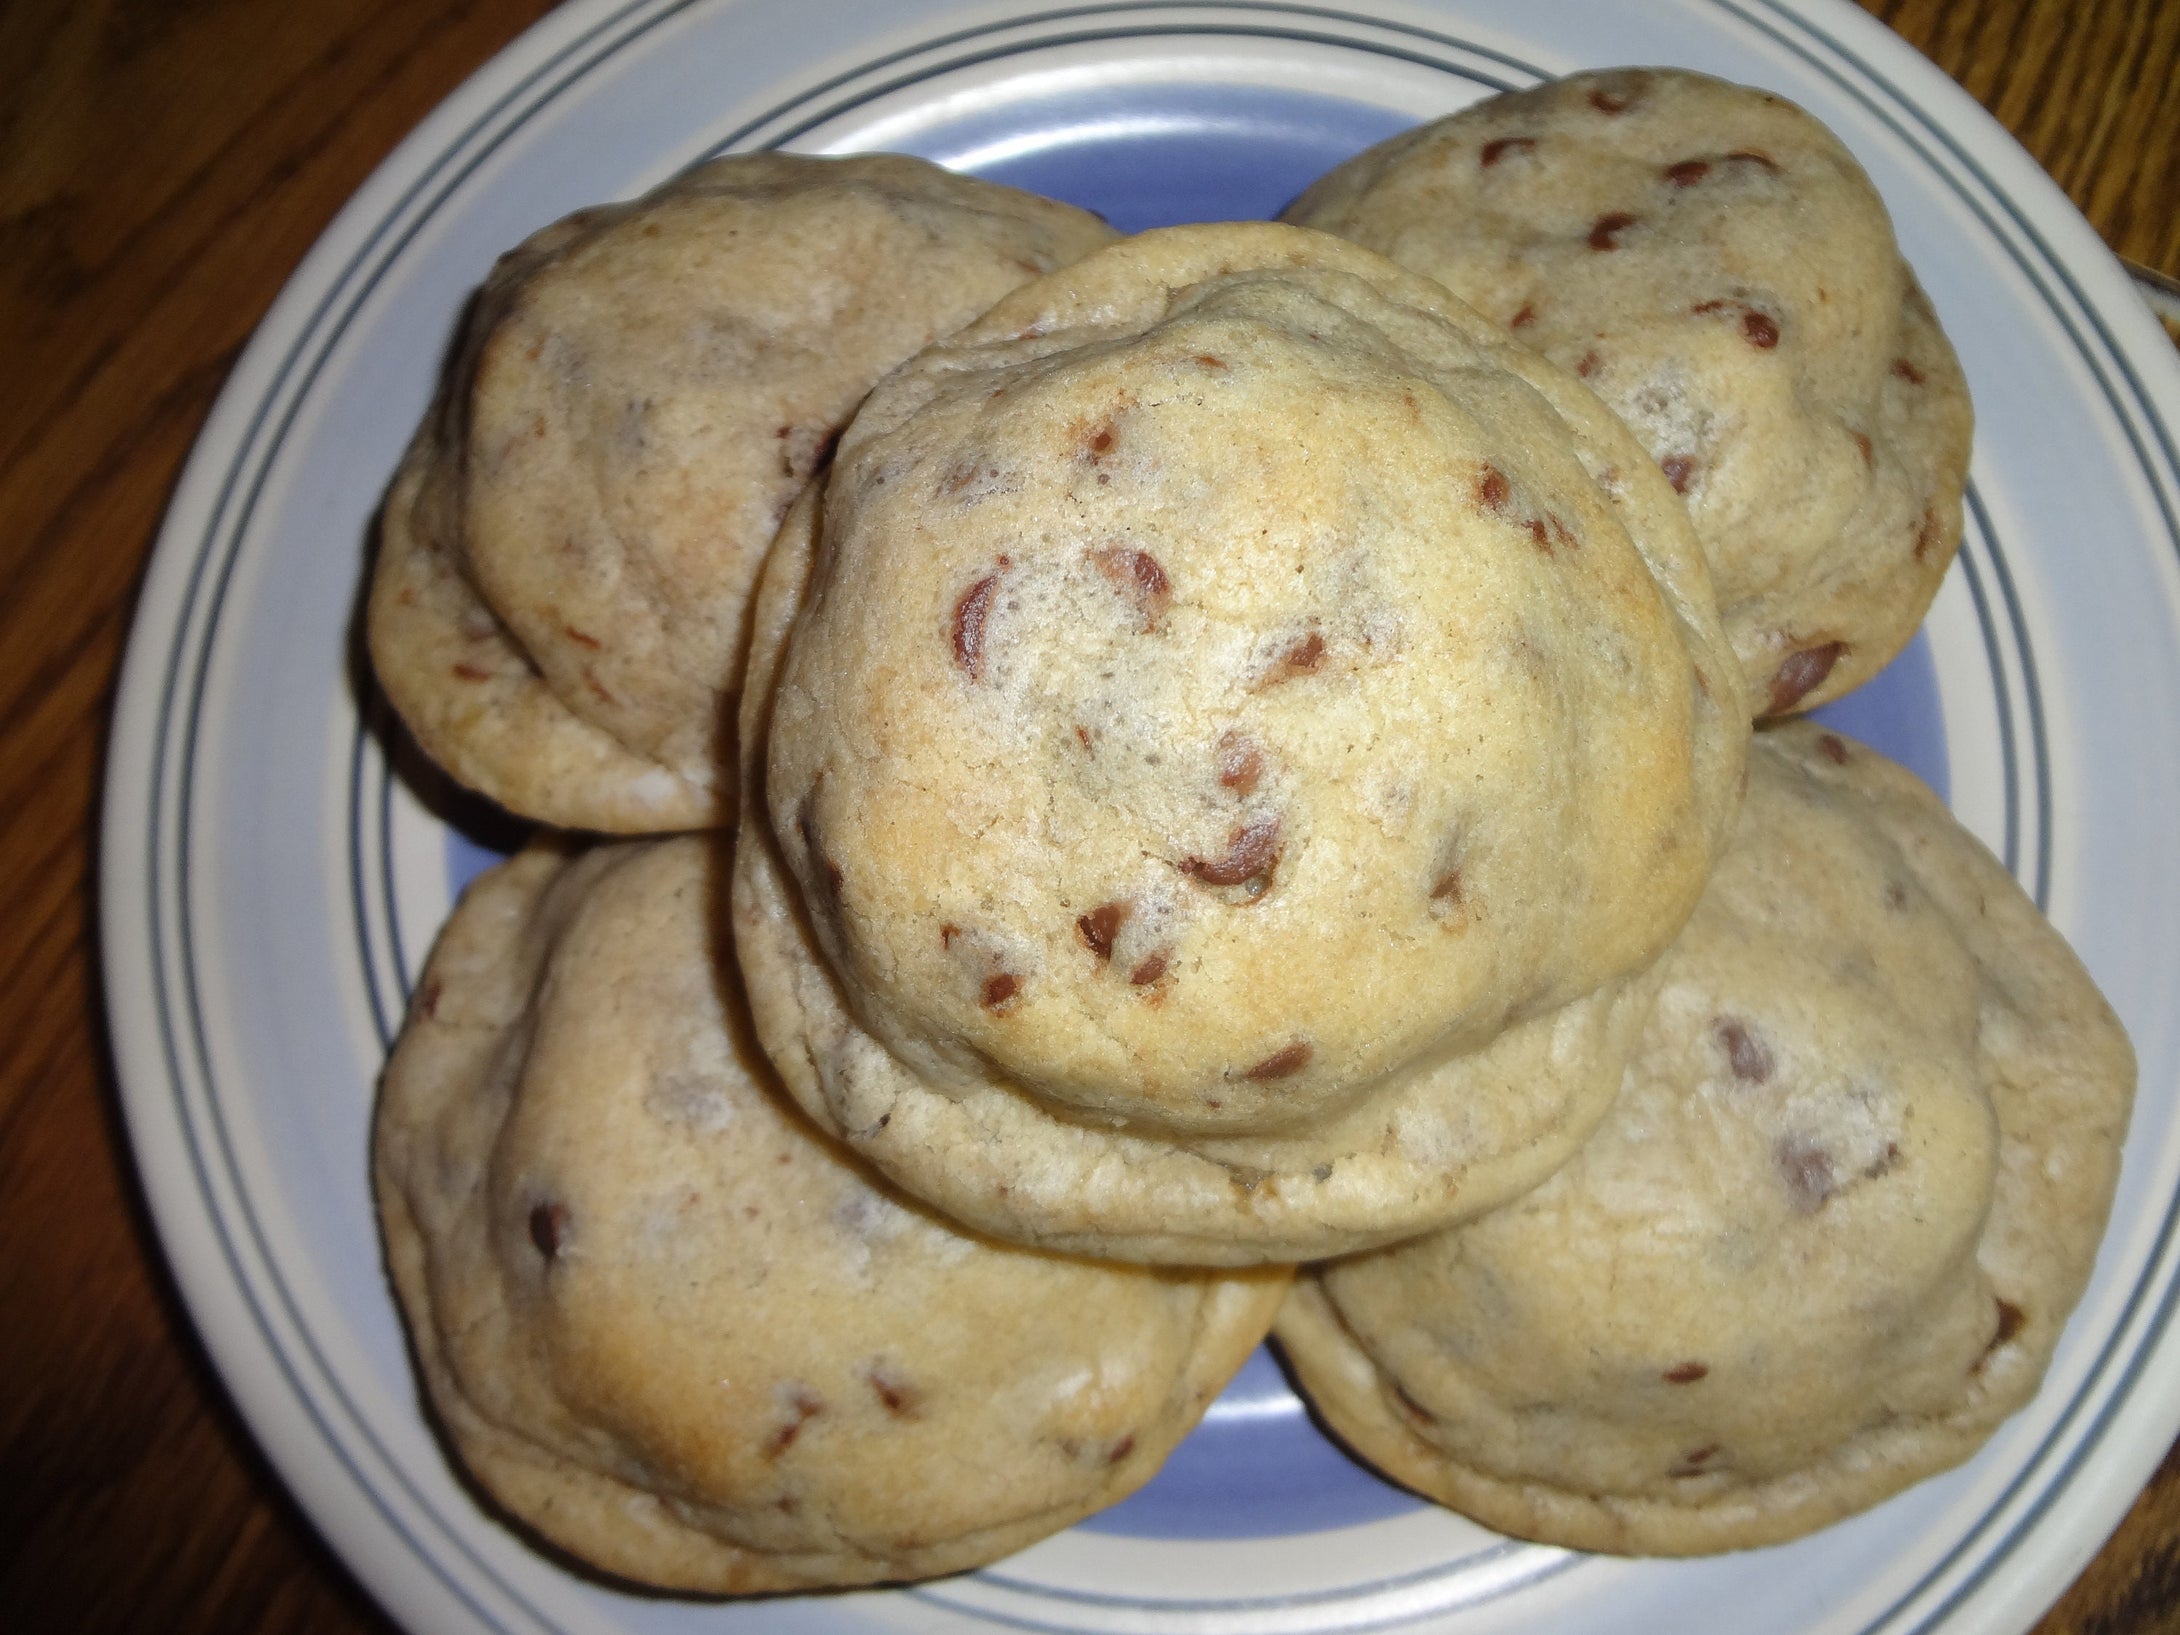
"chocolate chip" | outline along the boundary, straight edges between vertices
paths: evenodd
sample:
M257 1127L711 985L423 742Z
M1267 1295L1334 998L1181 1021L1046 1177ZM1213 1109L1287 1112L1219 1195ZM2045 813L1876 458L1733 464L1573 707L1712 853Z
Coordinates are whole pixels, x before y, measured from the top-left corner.
M1696 304L1690 310L1693 315L1709 315L1730 310L1738 311L1744 336L1751 345L1766 350L1776 348L1780 338L1779 324L1769 315L1745 303L1720 299L1711 299Z
M1920 520L1912 552L1913 556L1919 561L1924 559L1940 537L1939 521L1933 508L1926 507Z
M1251 691L1260 691L1315 671L1323 660L1327 647L1321 634L1313 629L1289 645L1251 684Z
M1193 360L1198 365L1208 369L1225 370L1228 366L1225 361L1213 355L1207 354L1196 354Z
M1117 1465L1128 1457L1135 1450L1136 1438L1131 1432L1119 1438L1112 1446L1107 1455L1107 1465Z
M1486 464L1481 468L1476 485L1475 492L1478 503L1494 512L1503 512L1510 499L1511 487L1507 476L1494 465Z
M1591 91L1588 98L1590 105L1599 112L1608 115L1616 115L1625 111L1636 100L1633 92L1619 92L1600 87Z
M1587 239L1588 247L1594 251L1613 251L1619 248L1616 236L1638 223L1638 217L1624 212L1613 212L1599 217L1593 225Z
M1167 971L1170 956L1166 950L1155 950L1139 962L1129 974L1129 981L1132 986L1145 987L1155 984Z
M1218 743L1216 765L1218 782L1222 787L1245 797L1256 789L1263 767L1263 758L1259 747L1249 738L1230 731L1222 735Z
M1115 939L1131 915L1131 904L1115 901L1103 904L1080 917L1076 923L1078 932L1101 964L1110 959Z
M1206 885L1217 887L1251 886L1248 895L1253 899L1267 889L1281 854L1281 820L1276 816L1263 816L1231 830L1225 851L1219 858L1188 857L1180 866L1182 872Z
M1872 440L1863 432L1850 430L1849 435L1856 444L1858 451L1865 466L1872 464L1874 456Z
M1833 641L1792 653L1779 667L1774 676L1768 708L1774 714L1787 711L1823 683L1839 659L1847 650L1847 644L1841 641Z
M1727 1057L1730 1069L1736 1078L1748 1084L1762 1084L1770 1079L1774 1070L1774 1063L1767 1047L1744 1024L1732 1018L1720 1017L1714 1023L1714 1035Z
M943 949L951 949L955 940L961 935L960 927L952 923L943 923L940 928L940 939Z
M1245 1077L1253 1081L1266 1082L1291 1076L1306 1067L1313 1055L1313 1047L1307 1041L1294 1041L1246 1070Z
M564 1241L569 1214L566 1204L554 1201L536 1204L529 1213L528 1228L530 1239L540 1254L550 1261L556 1259Z
M1602 366L1602 360L1597 350L1591 349L1585 352L1575 365L1575 371L1580 378L1587 379L1593 377Z
M1708 1444L1689 1451L1671 1469L1669 1474L1676 1478L1689 1478L1702 1474L1704 1469L1720 1450L1718 1444Z
M1819 736L1818 745L1821 752L1826 758L1839 765L1846 765L1849 759L1849 753L1846 743L1836 734L1826 733Z
M1687 159L1665 166L1663 173L1664 179L1678 187L1689 187L1701 181L1710 171L1710 163L1702 159Z
M2002 1298L1996 1300L1997 1314L1997 1327L1992 1343L1994 1347L2008 1342L2018 1334L2027 1320L2023 1308Z
M1021 980L1011 973L999 972L986 977L980 991L980 1001L983 1007L996 1013L1004 1012L1017 997L1021 988Z
M491 671L463 662L457 662L451 666L452 674L458 678L474 682L479 682L491 679Z
M956 662L974 682L983 679L987 620L1000 575L1010 564L1009 558L1003 556L998 559L998 571L980 578L964 592L955 605L951 627L952 644Z
M866 1379L886 1412L896 1418L913 1418L919 1415L923 1395L915 1385L883 1362L872 1364L866 1373Z
M1134 606L1145 632L1156 629L1170 601L1170 583L1162 567L1149 553L1131 548L1115 547L1090 552L1091 559L1112 587Z
M791 1389L787 1402L789 1416L785 1423L775 1429L764 1445L763 1456L769 1461L776 1461L793 1445L805 1424L824 1411L823 1400L805 1387L797 1386Z
M1526 303L1511 317L1508 327L1516 329L1529 326L1536 321L1536 313L1532 304Z
M1836 1188L1836 1169L1831 1155L1806 1137L1791 1134L1780 1139L1773 1148L1775 1169L1786 1187L1792 1209L1799 1214L1815 1213L1826 1202Z
M1924 384L1926 377L1915 365L1905 358L1898 358L1891 364L1891 373L1911 384L1919 386Z
M1448 869L1433 882L1429 893L1430 901L1459 906L1463 900L1463 884L1461 872L1457 866Z
M419 1016L427 1020L435 1018L442 993L442 984L435 978L427 978L417 989L413 1002L413 1009Z
M1515 136L1498 138L1484 144L1479 153L1479 165L1484 168L1492 167L1508 154L1531 151L1536 147L1536 139L1529 137Z
M1709 1373L1708 1365L1702 1361L1690 1360L1679 1363L1664 1371L1662 1378L1668 1383L1678 1385L1693 1383L1704 1379Z
M1109 419L1087 430L1082 439L1082 448L1086 456L1094 463L1099 461L1111 451L1117 439L1117 430Z
M1667 456L1660 461L1660 468L1677 494L1686 494L1696 468L1696 461L1691 455L1675 454Z

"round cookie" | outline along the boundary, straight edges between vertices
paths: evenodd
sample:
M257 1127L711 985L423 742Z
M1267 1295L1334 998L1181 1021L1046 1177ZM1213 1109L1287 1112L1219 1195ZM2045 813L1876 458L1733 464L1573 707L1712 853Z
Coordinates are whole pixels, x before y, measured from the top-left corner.
M681 1591L744 1593L926 1577L989 1562L1120 1498L1150 1477L1266 1331L1286 1282L1282 1274L1156 1272L1070 1260L977 1240L901 1198L811 1127L774 1088L739 1014L715 918L724 892L709 839L688 837L567 855L533 848L473 884L440 938L384 1078L373 1157L387 1256L429 1399L463 1464L516 1520L605 1572Z
M1831 1522L1967 1457L2034 1392L2091 1266L2112 1196L2135 1074L2121 1027L2069 949L2002 869L1904 769L1811 724L1758 735L1742 823L1689 927L1664 961L1663 991L1618 1103L1581 1152L1533 1193L1465 1227L1329 1266L1297 1285L1276 1329L1306 1393L1341 1437L1391 1476L1497 1529L1555 1544L1626 1553L1686 1554L1774 1543Z
M987 1231L1087 1253L1204 1263L1310 1257L1398 1237L1490 1206L1547 1174L1602 1111L1642 1008L1626 979L1649 966L1692 907L1736 798L1746 730L1692 532L1663 479L1591 394L1426 282L1339 240L1269 223L1145 233L1025 289L887 379L842 441L813 554L814 512L783 528L761 597L742 733L770 823L738 855L737 930L761 1035L799 1101L910 1190Z
M384 508L368 618L370 648L382 685L426 752L459 779L522 815L566 827L655 833L726 822L734 810L731 726L751 588L762 553L785 510L826 459L835 435L878 376L1016 286L1114 237L1092 215L898 155L824 159L759 153L712 161L635 202L581 212L538 233L500 261L480 293L446 383L415 437Z
M1585 381L1626 421L1684 496L1712 568L1719 605L1746 675L1752 716L1809 708L1866 681L1905 644L1926 611L1959 541L1973 416L1957 359L1898 251L1882 201L1851 155L1821 124L1779 97L1681 70L1591 72L1492 99L1383 143L1327 174L1288 209L1287 219L1340 234L1435 278Z

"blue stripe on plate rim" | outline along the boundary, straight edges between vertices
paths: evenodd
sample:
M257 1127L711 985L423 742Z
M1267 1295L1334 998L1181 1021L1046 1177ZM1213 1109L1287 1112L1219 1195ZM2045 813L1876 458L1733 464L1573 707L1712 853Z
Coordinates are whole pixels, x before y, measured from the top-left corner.
M470 120L390 206L302 321L236 445L193 551L167 655L149 765L145 907L158 1031L177 1123L227 1269L285 1383L344 1469L393 1530L486 1626L507 1628L417 1534L364 1468L366 1451L472 1568L546 1627L552 1623L491 1569L409 1481L343 1390L282 1279L242 1182L220 1088L214 1080L193 967L188 895L192 783L209 665L226 593L259 491L301 402L358 306L412 236L511 132L608 59L699 0L639 0L604 11ZM2179 467L2172 440L2123 348L2044 235L1962 144L1835 35L1773 0L1709 0L1725 13L1770 36L1877 115L1948 184L2035 287L2099 385L2180 547L2169 474ZM2078 1393L2002 1497L1925 1578L1865 1628L1893 1629L1928 1587L1981 1553L1913 1628L1931 1630L1964 1603L2024 1529L2033 1526L2094 1450L2170 1320L2174 1211L2168 1210L2142 1274ZM1024 34L1010 49L1156 32L1241 33L1337 44L1452 68L1443 53L1494 55L1453 35L1326 7L1261 3L1192 7L1147 3L1049 11L927 41L898 59L977 42L1002 30ZM2017 755L2027 765L2035 847L2028 880L2040 903L2048 888L2051 789L2033 655L2003 555L1978 502L1973 531L1988 543L1991 586L1967 554L1969 583L2002 699L2019 701L2000 713L2006 767L2007 864L2020 875ZM1992 1522L2034 1483L2033 1501L1998 1538L1987 1538ZM359 836L351 829L358 921L365 921ZM769 121L803 113L827 85L766 116ZM837 82L862 81L890 65L879 59ZM390 996L373 986L372 1007L384 1023ZM353 775L369 782L360 738ZM2086 1426L2074 1423L2092 1397L2099 1407ZM960 56L922 69L925 76L969 60ZM771 146L808 123L765 133Z

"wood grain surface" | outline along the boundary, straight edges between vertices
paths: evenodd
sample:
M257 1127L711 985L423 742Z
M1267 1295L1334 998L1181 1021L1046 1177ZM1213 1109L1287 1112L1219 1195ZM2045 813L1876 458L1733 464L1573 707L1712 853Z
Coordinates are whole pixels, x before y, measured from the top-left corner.
M157 1252L127 1156L96 987L94 834L107 713L137 581L179 466L239 348L297 262L349 194L410 127L546 6L527 0L12 0L0 9L0 812L0 1348L0 1627L30 1631L381 1631L389 1626L304 1521L259 1456L203 1357ZM2158 0L1870 0L1870 6L2006 122L2122 254L2180 278L2180 2ZM2124 1635L2180 1628L2180 1461L2169 1456L2114 1538L2039 1628L2046 1635Z

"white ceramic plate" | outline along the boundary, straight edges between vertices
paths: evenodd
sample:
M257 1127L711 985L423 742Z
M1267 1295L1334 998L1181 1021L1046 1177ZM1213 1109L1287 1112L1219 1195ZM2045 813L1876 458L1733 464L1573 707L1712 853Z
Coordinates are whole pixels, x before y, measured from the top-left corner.
M1744 1635L2021 1631L2092 1554L2180 1427L2176 1225L2180 851L2169 843L2180 784L2180 368L2116 266L2048 179L1957 88L1860 12L1829 0L1441 0L1437 3L1031 5L950 0L576 0L526 35L429 119L362 190L300 269L235 371L188 468L153 561L125 671L104 814L104 933L110 1003L131 1134L165 1245L215 1360L280 1471L367 1586L419 1631L924 1629L1156 1630L1737 1631ZM374 506L427 395L459 306L501 249L570 208L635 192L722 148L903 149L1087 202L1123 225L1272 212L1325 165L1411 121L1550 74L1611 63L1678 63L1783 91L1836 129L1872 172L1966 365L1980 412L1967 545L1917 646L1837 718L1930 776L2071 937L2134 1033L2144 1083L2111 1235L2041 1397L1968 1466L1797 1545L1697 1563L1614 1562L1506 1542L1374 1483L1322 1443L1261 1358L1157 1483L1119 1511L982 1572L902 1592L727 1605L630 1596L566 1572L482 1513L426 1429L379 1259L364 1159L372 1086L405 991L484 833L388 765L355 658L356 595Z

